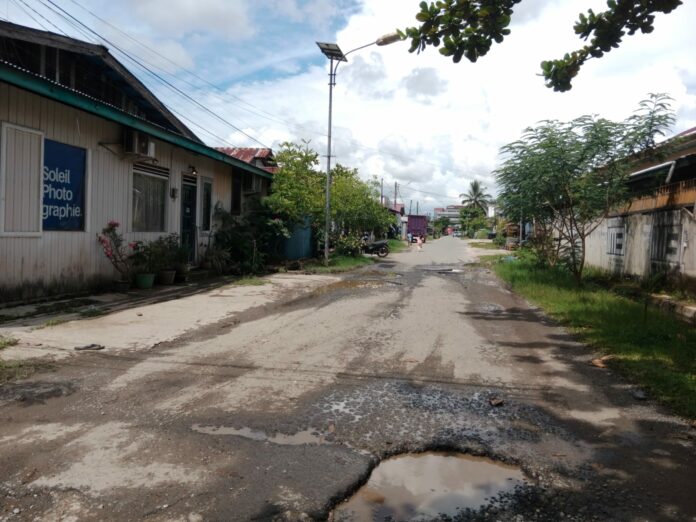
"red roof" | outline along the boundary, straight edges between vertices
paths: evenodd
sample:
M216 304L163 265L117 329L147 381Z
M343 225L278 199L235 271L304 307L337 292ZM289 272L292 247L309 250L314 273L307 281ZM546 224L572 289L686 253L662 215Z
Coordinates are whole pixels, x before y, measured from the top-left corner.
M278 168L275 162L272 150L268 148L236 147L218 147L217 150L232 157L250 164L256 165L256 159L257 160L261 160L261 165L257 165L269 172L274 173L278 171Z

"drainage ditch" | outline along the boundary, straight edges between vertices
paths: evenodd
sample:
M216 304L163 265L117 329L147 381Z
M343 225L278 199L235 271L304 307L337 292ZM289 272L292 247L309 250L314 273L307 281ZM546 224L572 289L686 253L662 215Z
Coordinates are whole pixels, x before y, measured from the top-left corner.
M476 509L485 505L498 496L510 492L524 483L524 475L519 468L482 457L477 457L459 453L427 452L418 454L406 454L384 460L373 470L367 483L348 499L336 507L330 519L336 522L360 520L385 521L389 520L408 521L428 520L445 515L450 517L465 509Z

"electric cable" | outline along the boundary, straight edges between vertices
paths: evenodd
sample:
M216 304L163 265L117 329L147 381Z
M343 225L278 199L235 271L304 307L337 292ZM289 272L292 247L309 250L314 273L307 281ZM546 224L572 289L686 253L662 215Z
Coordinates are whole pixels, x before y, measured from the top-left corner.
M270 148L254 137L225 119L189 95L155 72L150 69L142 62L132 56L117 45L90 28L56 4L51 0L45 0L59 10L66 16L74 20L96 36L98 38L113 48L117 50L123 55L153 76L178 94L197 106L218 120L234 129L253 141L265 148ZM45 1L39 0L43 3Z

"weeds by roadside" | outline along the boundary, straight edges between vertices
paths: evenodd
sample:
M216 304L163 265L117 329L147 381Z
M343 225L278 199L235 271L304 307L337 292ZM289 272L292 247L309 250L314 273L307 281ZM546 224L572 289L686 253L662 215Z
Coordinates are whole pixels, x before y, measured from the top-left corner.
M242 286L261 286L269 283L269 281L260 277L243 277L233 282L233 285Z
M397 253L408 249L408 245L407 242L399 239L388 239L388 246L391 253Z
M8 347L16 345L19 341L15 338L9 337L0 336L0 350L1 350Z
M366 265L370 265L374 263L375 259L367 257L335 256L330 259L329 266L324 266L319 260L309 262L304 265L304 272L310 274L325 274L346 272Z
M47 363L28 360L26 361L6 361L0 360L0 385L13 380L22 379L26 378L39 371L44 371L52 369L52 365Z
M62 324L69 321L65 318L55 318L57 319L52 319L48 320L44 323L38 327L38 329L42 329L43 328L56 326Z
M493 262L503 256L489 256L483 263L491 264L496 273L519 294L542 307L547 313L574 332L584 341L599 351L613 356L609 364L629 379L641 385L659 400L670 406L678 413L696 419L696 329L652 307L645 311L643 304L617 294L590 281L582 287L578 287L570 274L560 269L539 268L530 260L522 259L511 262Z
M502 248L494 243L490 242L471 242L467 245L473 248L493 250L501 250Z

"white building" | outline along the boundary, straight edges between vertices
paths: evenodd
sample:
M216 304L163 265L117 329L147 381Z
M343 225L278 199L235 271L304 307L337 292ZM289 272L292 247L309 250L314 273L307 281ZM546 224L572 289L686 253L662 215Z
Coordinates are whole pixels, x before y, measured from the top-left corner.
M272 177L266 170L235 159L204 144L104 47L0 21L0 302L46 294L86 289L114 279L114 271L95 238L110 219L118 221L127 240L152 240L166 233L179 232L183 243L189 246L191 261L196 263L213 225L213 210L216 205L239 215L250 192L266 194Z

